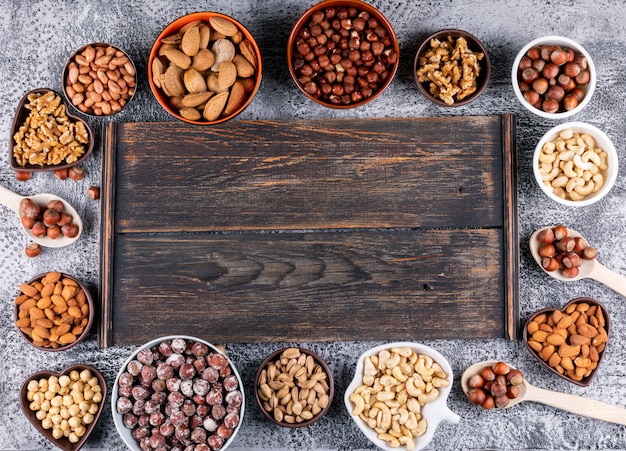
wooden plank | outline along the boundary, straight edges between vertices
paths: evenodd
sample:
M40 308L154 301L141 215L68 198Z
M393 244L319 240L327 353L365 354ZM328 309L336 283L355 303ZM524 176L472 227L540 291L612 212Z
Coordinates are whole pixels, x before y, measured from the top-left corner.
M124 123L119 133L118 183L124 186L116 200L125 207L116 212L116 232L186 231L333 228L412 227L501 227L503 221L501 131L500 117L397 119L269 122L243 122L217 128L187 126L176 123Z
M102 346L142 343L161 333L188 333L216 342L293 341L516 337L518 326L518 271L515 122L511 115L483 117L312 121L241 121L215 127L193 127L178 123L106 124L103 129L103 213L101 275L102 322L100 341Z

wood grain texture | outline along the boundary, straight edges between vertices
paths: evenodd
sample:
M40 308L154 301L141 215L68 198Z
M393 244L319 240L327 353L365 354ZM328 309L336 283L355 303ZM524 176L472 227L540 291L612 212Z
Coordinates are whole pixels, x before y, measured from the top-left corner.
M176 123L108 124L103 131L110 148L105 150L104 208L108 209L109 226L103 225L102 292L103 312L102 345L142 343L155 334L191 334L215 342L336 341L367 339L395 339L515 337L517 326L517 237L510 233L516 230L517 212L514 194L515 180L510 174L514 159L514 119L510 116L460 118L259 122L239 122L236 127L191 127Z

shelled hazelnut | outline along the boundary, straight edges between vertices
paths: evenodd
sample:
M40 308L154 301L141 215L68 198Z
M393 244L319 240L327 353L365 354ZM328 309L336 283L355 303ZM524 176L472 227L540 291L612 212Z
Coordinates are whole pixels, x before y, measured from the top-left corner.
M579 275L579 268L585 260L592 260L596 258L597 252L595 248L587 244L582 237L573 237L568 235L568 231L566 227L562 225L558 225L553 228L547 228L540 231L537 236L540 245L538 252L542 259L542 267L547 271L553 271L560 270L564 276L573 278Z
M44 207L37 205L31 198L25 198L20 201L19 210L20 219L25 228L30 229L34 236L38 237L42 237L46 236L52 239L55 239L62 235L68 238L73 238L79 233L79 227L72 222L72 217L64 211L64 204L59 200L52 200Z

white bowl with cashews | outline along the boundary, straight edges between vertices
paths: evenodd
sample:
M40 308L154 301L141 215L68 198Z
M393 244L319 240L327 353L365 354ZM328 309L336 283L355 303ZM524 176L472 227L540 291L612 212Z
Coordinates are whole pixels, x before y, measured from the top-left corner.
M453 383L453 373L448 361L437 351L425 345L409 342L395 342L372 348L361 355L357 362L354 378L346 390L344 400L346 408L351 418L372 443L384 450L395 450L399 449L418 450L425 448L432 441L436 429L440 422L445 421L456 424L461 418L447 407L447 402Z
M544 134L536 146L533 161L533 169L535 177L542 191L551 199L566 206L581 207L590 205L600 200L613 188L618 172L618 159L616 149L609 137L602 131L593 125L581 122L567 122L554 127Z

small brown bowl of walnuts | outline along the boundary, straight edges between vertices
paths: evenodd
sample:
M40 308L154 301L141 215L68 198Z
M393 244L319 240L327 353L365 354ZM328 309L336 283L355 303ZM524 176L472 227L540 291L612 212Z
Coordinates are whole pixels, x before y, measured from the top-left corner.
M18 286L20 291L14 302L14 322L25 341L37 349L44 351L57 352L66 350L76 345L85 338L94 322L95 314L94 302L87 288L78 280L74 277L60 272L50 272L36 276L29 281Z
M321 419L329 409L334 395L334 381L331 370L323 359L314 352L307 349L296 347L290 347L277 350L268 356L259 367L255 380L255 398L259 407L265 416L272 422L283 427L294 428L305 427Z
M232 119L246 109L252 101L260 86L262 74L261 52L251 32L240 22L229 16L215 12L196 12L178 18L168 25L157 37L150 52L148 76L151 89L158 102L169 114L182 121L198 125L212 125Z
M456 29L445 29L430 35L420 46L415 57L413 70L415 82L420 92L428 99L439 106L450 107L456 107L468 104L480 96L488 83L491 73L491 63L489 54L482 42L468 32Z
M89 124L80 118L70 113L67 106L61 95L52 89L39 88L27 92L22 98L18 104L12 125L9 146L9 160L11 168L17 171L28 173L32 172L64 170L82 163L92 153L94 145L94 134Z
M292 28L287 44L287 61L290 73L295 84L308 98L323 106L342 109L358 107L367 103L379 96L390 84L399 66L399 43L391 23L379 10L363 1L357 0L324 0L308 9L297 21Z

